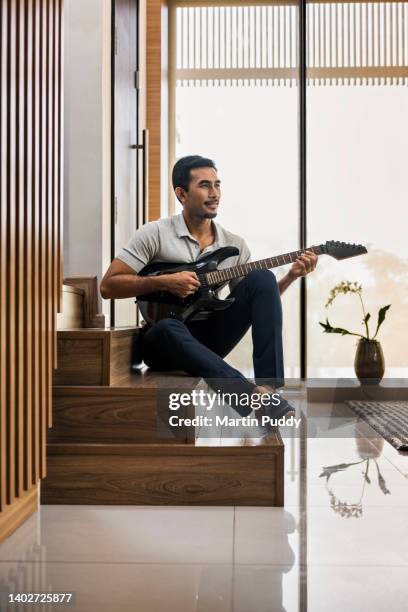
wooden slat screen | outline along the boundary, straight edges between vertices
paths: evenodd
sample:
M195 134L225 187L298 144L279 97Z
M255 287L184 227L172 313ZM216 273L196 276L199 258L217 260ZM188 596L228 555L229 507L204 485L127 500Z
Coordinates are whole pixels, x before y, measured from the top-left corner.
M1 352L0 375L0 514L46 475L45 455L46 431L51 424L51 395L52 373L56 359L56 314L61 304L62 280L61 246L62 166L62 0L2 0L0 8L1 51L0 64L0 129L1 151L0 186L1 205L0 228L0 344Z
M211 6L196 6L196 2L174 1L176 19L175 78L178 86L267 86L292 85L298 81L298 2L292 0L260 3L256 6L244 2L229 6L216 2ZM386 1L359 2L355 1L334 2L320 1L308 2L306 6L308 83L314 85L407 85L408 79L408 2Z

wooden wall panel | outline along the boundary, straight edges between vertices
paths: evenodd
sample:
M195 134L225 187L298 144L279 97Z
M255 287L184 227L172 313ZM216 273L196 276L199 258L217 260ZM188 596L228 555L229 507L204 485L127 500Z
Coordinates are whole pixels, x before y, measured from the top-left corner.
M24 222L25 218L24 185L24 144L23 140L25 123L23 102L24 86L24 2L16 0L16 113L15 117L16 123L15 131L16 149L15 187L16 191L15 206L15 215L16 229L15 233L16 249L15 281L16 293L16 364L15 368L16 378L16 441L17 445L16 454L16 496L21 497L23 487L24 448L23 444L24 422L24 397L25 375L24 348L24 312L25 308L24 299L25 270L24 251Z
M146 69L147 104L146 121L149 132L148 188L149 198L149 221L160 219L161 201L161 182L162 132L164 128L161 123L162 105L162 10L163 0L148 0L147 5L147 37L146 44L147 48Z
M24 446L27 458L24 473L24 489L28 490L32 483L32 459L33 455L32 442L33 390L32 367L33 360L31 339L33 335L32 312L32 259L31 255L33 238L32 207L32 172L33 168L32 164L33 148L32 133L33 111L31 102L32 98L32 80L29 76L29 72L32 72L33 56L32 21L29 17L32 12L31 0L27 0L25 4L24 25L24 35L25 39L24 50L24 115L26 119L24 125L25 178L24 185L25 218L24 231L24 250L25 272L24 301L25 306L24 313L24 327L25 331L24 344L25 367L24 402L25 419L24 436Z
M40 263L40 255L39 168L40 152L39 141L40 110L39 99L39 63L40 51L39 18L40 14L39 3L31 0L33 15L32 19L33 29L33 53L32 76L32 96L31 103L33 120L32 125L32 144L33 148L32 167L32 210L33 230L32 253L32 296L33 294L32 305L33 329L37 332L32 334L32 353L33 357L32 370L33 399L32 414L33 427L32 434L33 460L33 468L32 477L34 483L39 479L40 469L40 450L39 416L41 408L42 389L41 370L41 321L40 314L41 310Z
M12 503L16 495L16 459L15 455L16 425L16 374L16 320L15 316L16 302L15 270L16 266L16 158L16 127L17 123L16 114L16 35L17 31L16 8L16 2L10 1L8 5L7 57L7 142L6 146L7 164L7 171L6 175L7 185L6 203L7 211L7 223L6 230L7 250L6 259L8 263L7 270L6 314L7 328L6 334L7 338L6 360L7 368L7 405L6 409L7 425L8 470L9 474L7 485L7 502Z
M9 532L5 523L12 521L17 525L16 516L27 516L22 509L28 493L46 473L46 429L51 423L51 395L52 375L56 360L56 314L61 304L62 280L61 268L62 142L62 0L3 0L0 5L1 54L0 59L0 121L1 151L0 180L1 211L0 216L0 345L1 353L0 376L0 534Z
M7 172L6 151L7 119L7 63L8 55L4 44L0 44L0 89L2 93L0 97L0 198L1 202L0 209L0 512L5 508L7 496L6 477L8 472L7 463L7 440L6 431L8 426L6 413L7 397L6 383L7 377L6 359L7 343L7 310L6 306L7 266L7 235L6 231L7 221L7 211L6 207L7 197L7 187L6 176ZM6 40L8 12L4 1L0 7L0 36L2 41Z
M48 366L47 351L47 326L48 322L47 293L47 252L46 248L48 231L47 225L46 176L46 132L45 128L46 122L46 89L45 85L46 75L45 69L46 45L45 3L41 1L39 9L39 115L39 235L40 246L39 248L40 288L39 329L40 349L40 375L41 385L40 396L41 402L38 416L39 424L39 476L44 477L46 473L45 463L46 459L46 431L44 426L48 403L48 394L47 390L50 383L47 373Z

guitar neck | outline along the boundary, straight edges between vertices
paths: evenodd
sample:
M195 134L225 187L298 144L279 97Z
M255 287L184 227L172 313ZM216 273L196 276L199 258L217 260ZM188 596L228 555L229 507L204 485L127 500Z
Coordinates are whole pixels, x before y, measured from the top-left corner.
M232 280L232 279L244 277L252 271L257 270L271 269L277 267L292 263L305 251L299 250L288 253L236 266L205 273L206 279L209 286L216 285ZM324 253L324 245L310 247L304 250L312 251L317 255Z

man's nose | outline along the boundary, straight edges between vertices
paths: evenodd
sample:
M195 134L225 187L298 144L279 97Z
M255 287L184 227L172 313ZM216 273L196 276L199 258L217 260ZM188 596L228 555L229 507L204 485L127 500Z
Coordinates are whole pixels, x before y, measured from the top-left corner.
M209 193L210 196L213 197L218 197L219 193L219 188L216 186L210 186Z

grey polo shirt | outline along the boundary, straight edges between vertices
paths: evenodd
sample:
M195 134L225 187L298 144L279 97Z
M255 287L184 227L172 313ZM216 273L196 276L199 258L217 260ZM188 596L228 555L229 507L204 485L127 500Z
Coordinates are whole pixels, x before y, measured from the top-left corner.
M226 230L220 225L213 221L213 225L215 232L215 242L200 252L199 242L190 234L182 214L172 216L148 223L137 230L126 246L117 253L116 258L126 263L137 272L149 263L160 262L189 263L194 262L214 250L227 246L236 246L239 250L239 255L226 259L219 265L220 269L243 264L250 261L250 251L244 240L240 237ZM230 288L237 282L230 282Z

